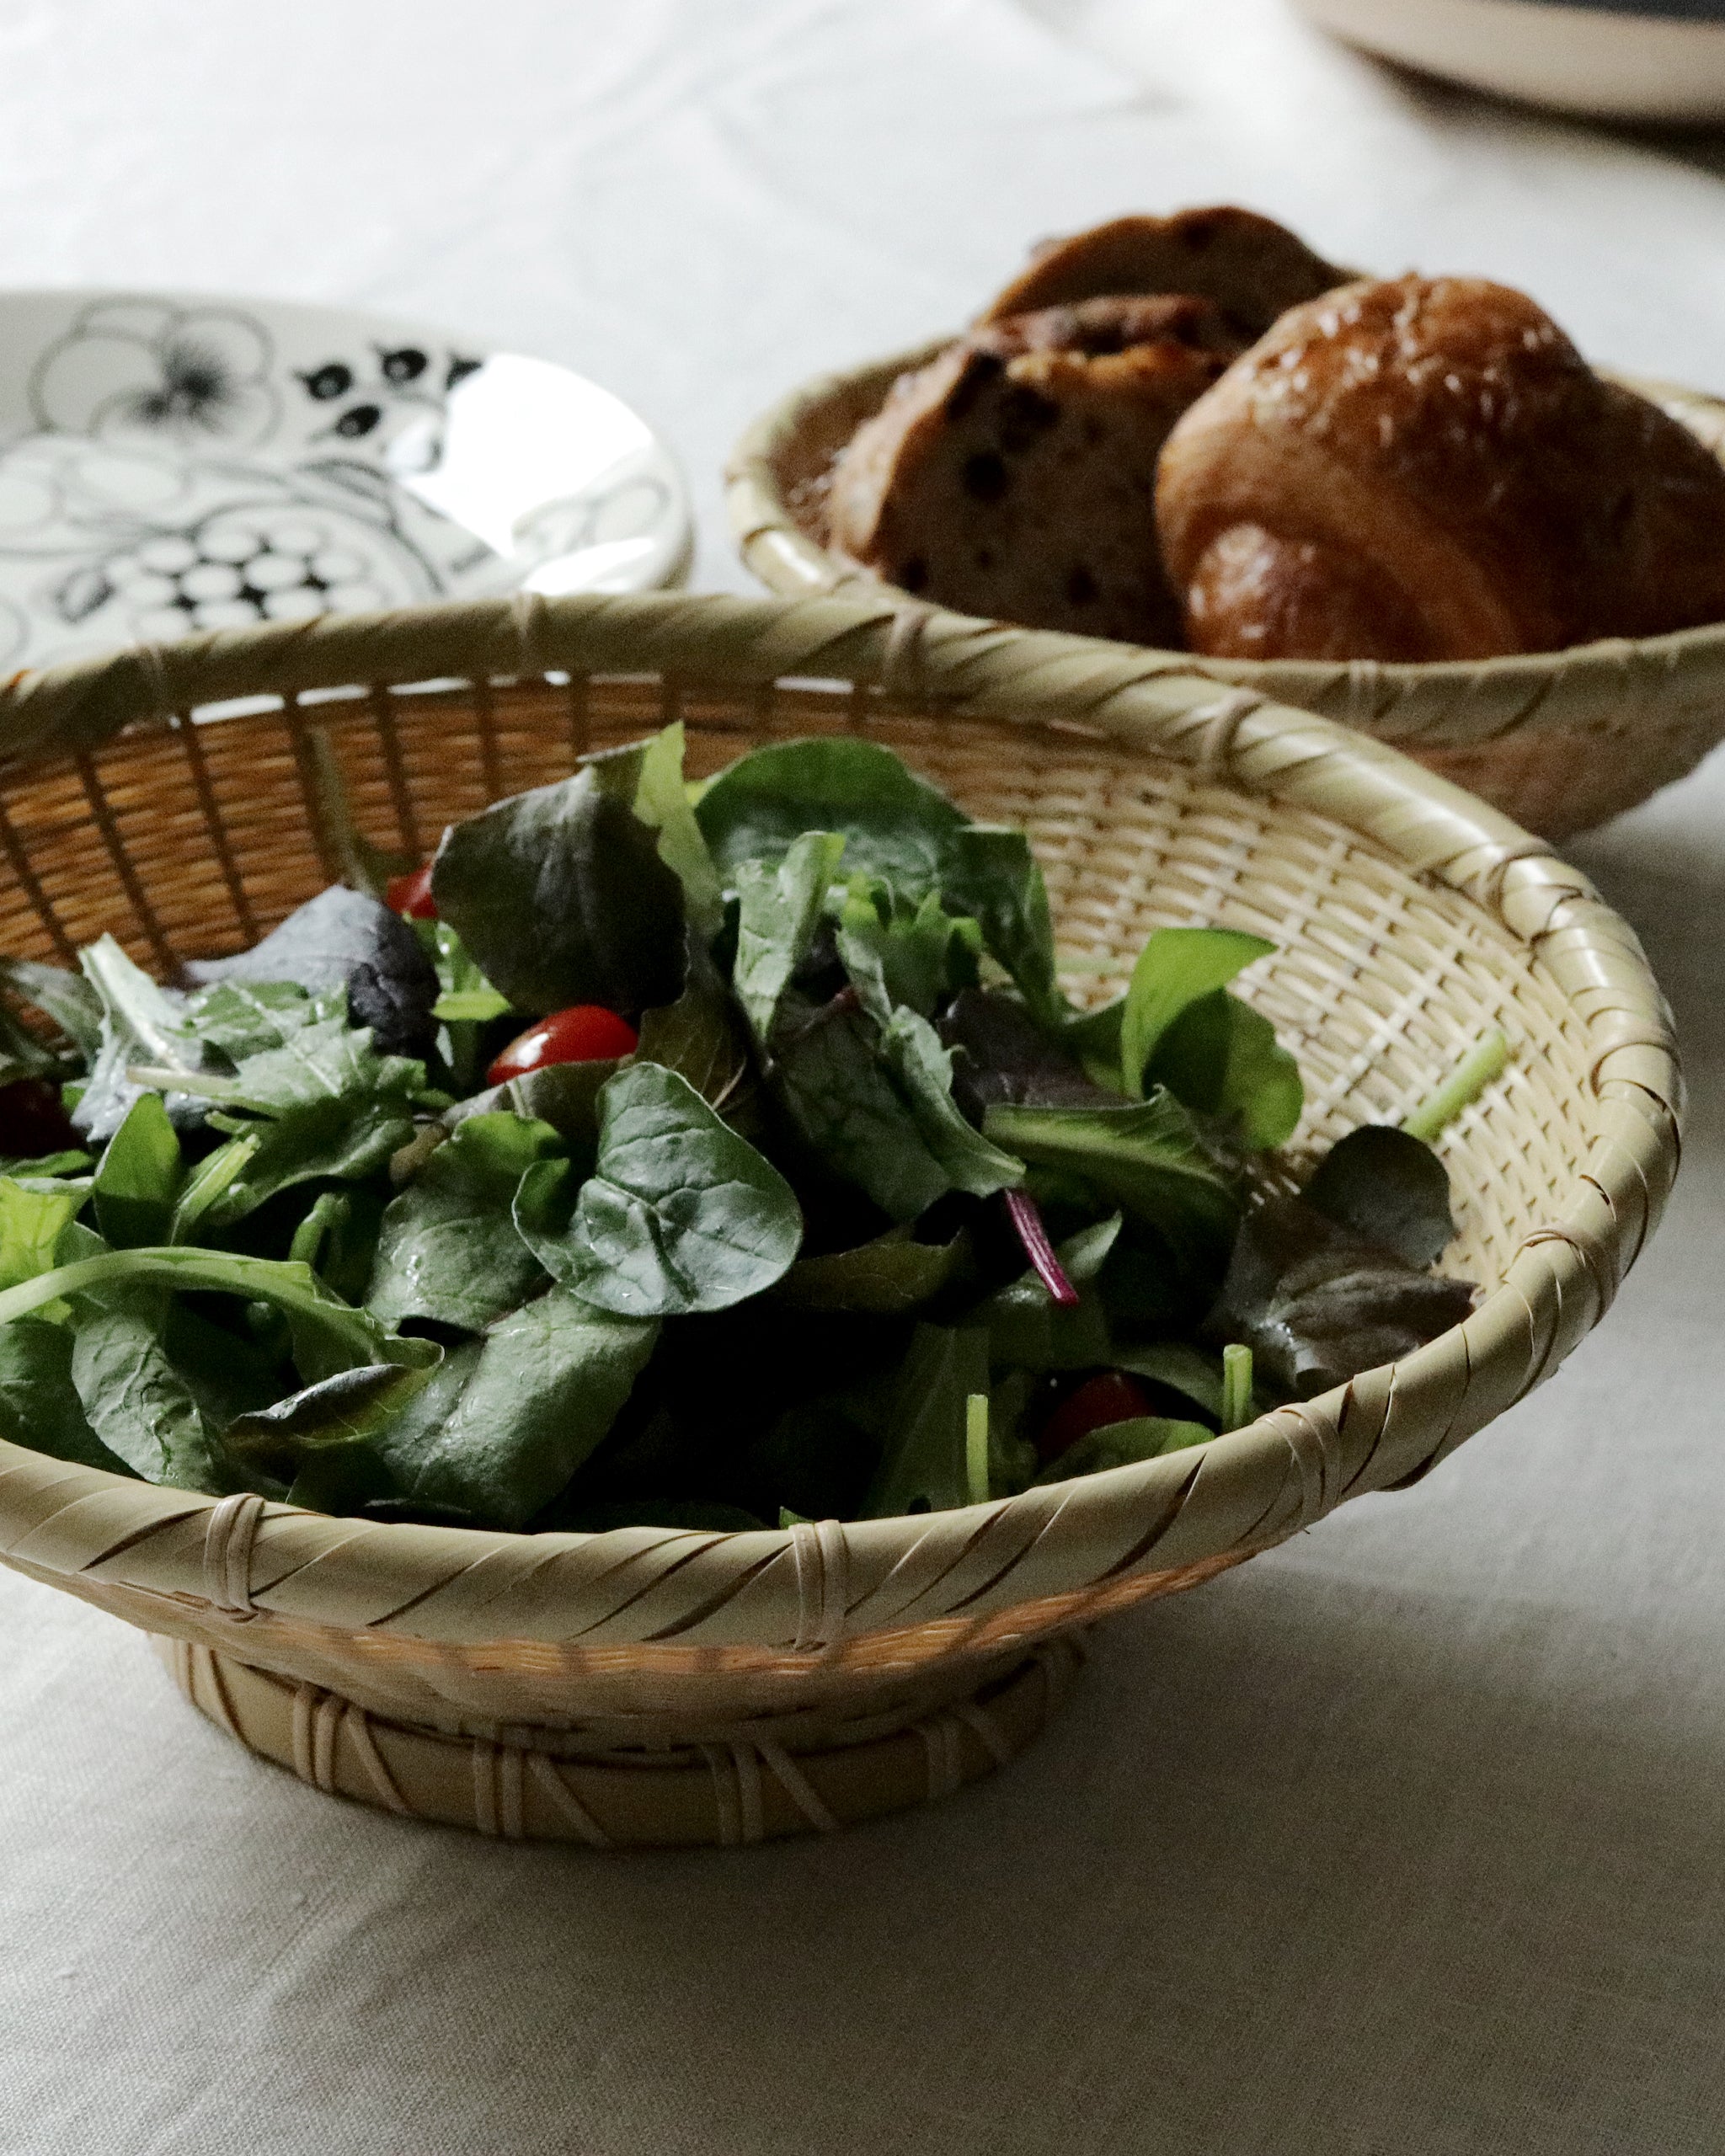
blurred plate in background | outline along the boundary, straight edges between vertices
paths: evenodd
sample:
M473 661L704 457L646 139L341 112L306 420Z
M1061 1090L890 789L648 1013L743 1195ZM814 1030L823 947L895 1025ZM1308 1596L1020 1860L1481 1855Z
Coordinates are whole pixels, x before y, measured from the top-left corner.
M1381 56L1440 77L1527 102L1596 116L1695 123L1725 120L1725 0L1615 0L1615 4L1556 4L1554 0L1295 0L1306 15L1344 40Z
M340 310L185 295L70 292L0 293L0 670L44 664L140 640L526 588L548 593L642 590L676 580L687 563L691 523L681 473L644 422L612 394L564 368L410 324Z

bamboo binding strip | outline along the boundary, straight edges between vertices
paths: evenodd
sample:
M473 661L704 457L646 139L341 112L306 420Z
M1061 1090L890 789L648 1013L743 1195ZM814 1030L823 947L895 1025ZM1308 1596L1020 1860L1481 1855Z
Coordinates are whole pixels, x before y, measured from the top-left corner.
M657 595L435 608L226 634L18 679L0 690L0 950L59 960L106 929L158 969L246 943L331 878L311 813L314 731L341 763L360 826L379 845L424 851L449 819L569 770L573 757L681 717L697 774L765 739L841 729L877 735L978 814L1025 825L1045 866L1073 992L1099 995L1123 978L1151 927L1180 921L1247 927L1277 943L1250 993L1302 1063L1309 1102L1291 1159L1363 1120L1397 1120L1493 1024L1515 1044L1511 1069L1445 1138L1466 1225L1450 1263L1487 1289L1467 1322L1407 1360L1188 1453L950 1513L734 1534L644 1529L534 1537L331 1518L251 1498L214 1500L123 1480L0 1444L0 1560L186 1646L179 1675L207 1712L320 1785L439 1818L583 1838L581 1806L611 1841L740 1838L766 1833L815 1825L780 1756L841 1821L951 1785L952 1773L904 1768L932 1727L960 1780L1025 1742L1050 1697L1034 1651L1117 1608L1194 1585L1313 1522L1346 1497L1421 1475L1551 1371L1603 1312L1658 1214L1675 1165L1680 1081L1665 1011L1632 935L1576 873L1502 816L1370 739L1128 650L871 601ZM541 1768L553 1755L578 1808L558 1807ZM992 1748L969 1709L979 1700L1007 1734Z
M1124 669L1208 676L1325 716L1395 745L1554 841L1605 821L1690 771L1725 735L1725 623L1653 638L1607 640L1556 653L1441 664L1227 660L1119 645ZM727 501L742 559L769 589L788 596L841 593L857 598L908 598L826 545L824 490L834 455L880 404L895 377L943 350L943 342L800 387L756 421L736 445L729 467ZM1616 375L1694 430L1716 454L1725 454L1725 400L1669 384Z

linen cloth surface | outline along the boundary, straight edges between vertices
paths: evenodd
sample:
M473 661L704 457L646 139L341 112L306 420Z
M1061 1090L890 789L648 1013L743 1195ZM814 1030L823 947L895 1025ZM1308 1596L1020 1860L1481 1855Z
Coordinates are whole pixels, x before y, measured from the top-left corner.
M1020 1764L953 1801L822 1842L622 1860L488 1844L334 1804L243 1754L179 1700L140 1637L65 1597L0 1572L0 2150L7 2156L696 2156L696 2153L1403 2156L1715 2156L1725 2142L1725 1502L1717 1346L1725 1262L1725 1044L1717 925L1725 909L1725 763L1571 850L1637 926L1678 1011L1693 1092L1685 1170L1666 1226L1605 1326L1557 1379L1409 1494L1367 1499L1207 1589L1111 1625L1073 1704ZM636 401L686 461L702 523L696 582L747 590L720 516L718 469L739 426L803 376L912 344L969 316L1037 237L1128 209L1236 198L1284 217L1339 260L1492 274L1530 288L1594 356L1725 391L1725 200L1717 146L1579 131L1412 84L1331 47L1264 0L299 0L296 7L214 10L183 0L8 0L0 18L0 282L202 288L392 308L579 366Z

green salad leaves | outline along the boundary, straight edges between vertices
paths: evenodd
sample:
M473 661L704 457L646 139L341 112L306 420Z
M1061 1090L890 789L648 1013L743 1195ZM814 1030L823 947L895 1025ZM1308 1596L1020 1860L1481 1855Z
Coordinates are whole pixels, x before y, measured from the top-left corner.
M1023 833L975 823L880 745L851 735L772 744L691 786L678 725L450 828L407 915L387 904L383 877L400 864L355 831L328 741L318 752L324 818L357 888L332 886L248 949L157 983L105 936L69 971L0 960L0 1435L69 1461L211 1494L247 1490L334 1513L527 1530L656 1523L715 1529L944 1509L1204 1445L1279 1398L1306 1395L1416 1347L1466 1314L1471 1290L1431 1269L1455 1234L1447 1175L1428 1141L1504 1064L1502 1041L1482 1043L1410 1129L1358 1129L1328 1150L1299 1194L1257 1202L1257 1161L1290 1139L1303 1108L1299 1069L1239 981L1274 946L1236 929L1164 927L1151 936L1119 1001L1087 1011L1063 993L1047 889Z

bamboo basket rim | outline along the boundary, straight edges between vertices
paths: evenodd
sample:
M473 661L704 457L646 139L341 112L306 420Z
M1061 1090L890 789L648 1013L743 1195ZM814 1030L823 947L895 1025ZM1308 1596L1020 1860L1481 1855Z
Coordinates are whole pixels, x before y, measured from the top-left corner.
M929 363L963 333L956 331L895 355L829 371L793 387L750 424L734 446L726 467L726 501L734 535L742 561L771 588L788 595L890 593L900 605L919 603L875 573L812 536L788 498L777 471L777 456L804 430L809 418L843 396L878 405L897 376ZM1484 739L1510 730L1563 730L1563 717L1544 702L1541 694L1560 669L1573 678L1621 675L1630 664L1661 670L1701 655L1725 663L1725 620L1653 637L1602 638L1547 652L1434 661L1257 659L1217 658L1156 645L1127 645L1176 667L1247 686L1273 682L1277 696L1293 702L1339 680L1395 691L1421 686L1526 687L1530 702L1515 717L1492 724ZM1646 397L1691 424L1704 417L1717 438L1708 445L1725 454L1725 395L1601 366L1600 375Z
M732 1533L642 1528L537 1535L338 1518L248 1497L219 1499L126 1480L0 1441L0 1556L36 1577L128 1592L159 1609L187 1601L428 1639L567 1640L571 1598L649 1553L682 1544L692 1562L718 1545L733 1579L727 1640L810 1649L879 1629L879 1619L851 1624L838 1582L892 1579L931 1539L958 1556L995 1531L1014 1541L1044 1593L1195 1565L1271 1545L1358 1492L1413 1480L1550 1372L1604 1311L1655 1220L1675 1167L1680 1078L1668 1012L1633 934L1541 841L1384 744L1200 675L1144 668L1127 647L868 600L654 595L547 600L534 595L227 632L19 676L0 688L0 755L9 762L95 749L124 727L258 694L576 675L662 675L745 688L799 679L873 684L906 710L1104 741L1332 819L1365 844L1487 910L1563 988L1592 1047L1591 1149L1561 1212L1532 1234L1466 1321L1417 1353L1181 1455L1125 1467L949 1513ZM605 1644L663 1642L695 1622L665 1625L657 1613L606 1623ZM1122 1539L1123 1525L1179 1513L1190 1531L1165 1540ZM953 1561L953 1608L1001 1608ZM474 1591L446 1604L439 1591L459 1577Z

